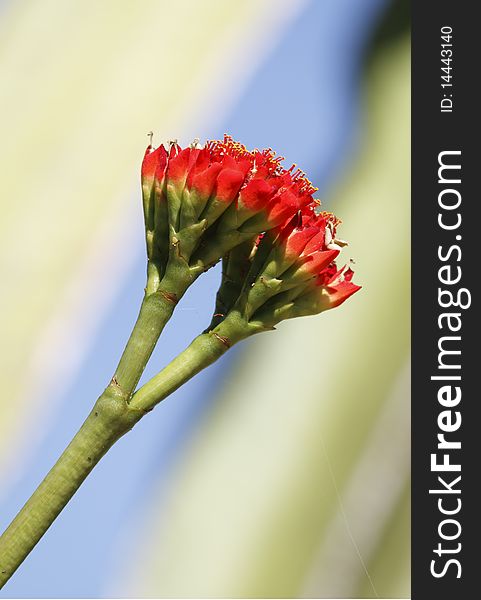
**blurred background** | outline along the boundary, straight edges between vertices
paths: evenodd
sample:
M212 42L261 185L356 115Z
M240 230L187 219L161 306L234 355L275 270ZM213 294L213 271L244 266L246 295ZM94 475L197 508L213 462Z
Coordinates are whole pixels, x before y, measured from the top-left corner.
M145 263L139 172L149 130L155 131L154 144L176 137L185 146L195 137L216 139L227 132L250 147L271 147L307 172L325 206L344 219L339 235L351 243L344 256L355 260L356 280L364 289L341 308L321 316L295 320L239 346L168 399L116 445L103 460L0 597L363 598L410 596L409 481L409 210L410 46L406 3L381 0L0 0L0 366L0 527L2 531L61 452L112 375L137 314L143 292ZM220 273L218 267L205 274L188 293L164 333L143 379L150 377L180 351L209 321Z

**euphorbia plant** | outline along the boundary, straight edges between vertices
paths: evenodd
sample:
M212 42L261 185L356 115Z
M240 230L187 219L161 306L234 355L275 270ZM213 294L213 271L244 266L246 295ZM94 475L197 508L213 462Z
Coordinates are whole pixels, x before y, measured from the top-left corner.
M319 313L339 305L360 288L352 282L352 271L346 267L339 269L335 261L346 242L335 238L339 221L333 214L320 211L320 203L313 198L314 188L301 171L285 170L272 150L250 151L226 135L224 140L208 142L202 149L197 142L184 149L173 143L155 149L149 144L142 165L142 186L148 262L145 294L137 321L112 379L68 447L0 539L0 588L4 585L47 530L93 468L112 445L163 399L226 352L232 345L254 334L273 329L281 320ZM211 323L179 356L137 391L137 385L165 324L188 287L198 276L222 259L222 278Z

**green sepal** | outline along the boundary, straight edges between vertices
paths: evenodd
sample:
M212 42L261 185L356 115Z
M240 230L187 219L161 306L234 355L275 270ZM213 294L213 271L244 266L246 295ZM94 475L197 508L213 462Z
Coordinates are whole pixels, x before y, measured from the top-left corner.
M270 299L278 294L282 289L282 280L261 275L247 292L246 299L244 307L244 311L247 319L250 319L255 312L257 310Z
M154 210L155 188L155 180L152 176L148 178L142 178L142 190L143 206L144 222L146 231L149 230L153 230L154 224Z
M204 219L199 222L186 227L177 232L171 227L170 242L172 247L177 246L180 253L189 264L193 252L194 252L198 245L202 236L207 228L207 221Z
M308 283L303 285L301 284L281 293L266 303L257 311L252 316L253 321L260 322L273 327L283 320L304 316L315 315L325 310L327 306L323 299L322 290L318 287L314 288Z
M266 215L264 211L260 211L256 213L251 213L249 217L240 225L239 230L246 233L254 233L268 229L273 226L266 220Z
M237 231L231 231L224 233L219 233L214 226L212 235L208 235L193 255L191 264L196 265L200 264L209 267L215 264L225 255L231 250L244 242L253 241L254 237L250 234L241 233Z
M223 214L230 210L231 205L225 201L219 200L214 196L211 196L206 205L202 213L202 218L204 218L208 221L209 225L216 223Z
M197 222L197 212L192 202L192 196L189 190L185 186L182 193L182 199L180 208L179 221L179 230L182 230L196 222Z
M179 186L169 182L166 187L166 191L168 211L168 219L171 226L175 231L179 230L180 226L180 215L181 211L183 190L183 185L179 190Z

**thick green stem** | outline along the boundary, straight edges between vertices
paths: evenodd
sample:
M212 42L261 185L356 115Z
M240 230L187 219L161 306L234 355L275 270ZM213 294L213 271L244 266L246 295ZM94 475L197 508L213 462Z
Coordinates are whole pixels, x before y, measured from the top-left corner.
M93 468L110 447L138 421L145 413L129 406L129 402L160 335L180 298L189 284L189 273L185 272L183 279L176 272L174 277L160 281L155 265L149 264L148 279L144 298L138 318L113 378L79 431L58 461L8 528L0 538L0 590L34 547L74 494Z
M124 396L114 386L109 386L99 399L80 429L55 465L0 538L0 589L6 583L51 525L94 467L114 443L131 428L144 414L129 407Z

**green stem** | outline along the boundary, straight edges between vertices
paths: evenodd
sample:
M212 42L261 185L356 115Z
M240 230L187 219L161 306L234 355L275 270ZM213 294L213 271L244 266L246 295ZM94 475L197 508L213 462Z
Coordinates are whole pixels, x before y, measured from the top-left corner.
M0 589L6 583L57 517L91 471L108 449L138 421L145 413L129 406L129 402L160 335L180 298L189 284L188 273L183 277L170 277L160 282L155 265L149 264L147 284L139 315L115 373L109 385L100 397L81 428L60 458L8 528L0 538Z
M227 313L233 308L242 288L243 282L250 267L250 256L252 252L253 241L250 240L237 246L222 258L222 274L221 283L216 296L216 303L213 317L208 329L212 329L222 321Z
M171 278L159 281L157 269L149 262L147 286L144 297L137 320L114 375L112 381L129 400L138 383L147 363L166 324L172 315L178 301L185 291L188 284L184 285L179 278L174 285L170 284Z
M0 590L35 546L75 493L94 467L117 440L130 430L139 420L159 402L200 371L214 362L234 344L260 330L247 323L237 313L233 312L214 330L198 336L188 348L130 398L116 382L112 381L97 402L81 428L55 465L0 538ZM136 327L142 328L144 320L149 320L151 314L146 308L145 317L140 317ZM133 356L139 358L138 369L143 368L144 353L137 354L129 349ZM134 375L128 369L122 383ZM133 334L131 340L137 337Z
M133 409L144 412L150 411L161 401L201 371L213 363L233 345L239 341L264 329L263 328L246 322L238 313L233 311L229 314L227 318L214 329L199 335L189 346L161 371L137 391L132 398L129 406Z
M48 529L94 467L114 443L131 428L144 414L129 407L124 397L111 385L99 399L84 423L60 458L0 538L0 589L2 588Z

